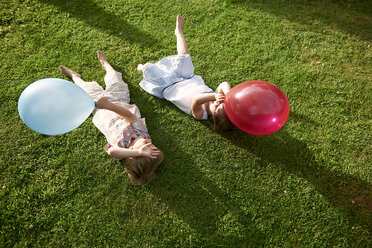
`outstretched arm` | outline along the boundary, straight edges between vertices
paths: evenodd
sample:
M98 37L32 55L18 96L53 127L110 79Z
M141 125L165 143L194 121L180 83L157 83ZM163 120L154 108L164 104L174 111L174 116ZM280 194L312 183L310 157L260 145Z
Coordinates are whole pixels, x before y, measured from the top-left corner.
M96 107L100 109L106 109L114 112L121 116L127 121L133 123L133 122L137 122L139 119L139 118L124 107L118 104L113 103L109 101L104 97L101 97L96 103Z
M107 151L109 156L110 156L116 159L121 159L129 157L136 157L143 156L151 158L155 158L156 156L160 154L160 152L152 143L148 143L148 144L143 145L137 149L130 149L118 147L110 147Z
M225 95L230 91L231 87L229 83L227 82L223 82L217 87L215 92L221 94Z

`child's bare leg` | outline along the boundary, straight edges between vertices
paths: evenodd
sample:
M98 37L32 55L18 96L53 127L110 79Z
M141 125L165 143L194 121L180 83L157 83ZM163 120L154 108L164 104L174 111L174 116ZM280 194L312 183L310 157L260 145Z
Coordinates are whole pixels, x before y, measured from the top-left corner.
M180 15L177 15L176 22L175 34L177 38L177 47L178 55L187 54L188 54L188 47L185 39L183 33L184 18Z
M106 71L108 73L115 72L114 68L109 64L104 55L102 51L98 51L97 54L98 59L100 62L102 66L102 69Z
M81 77L81 75L64 66L60 65L58 69L62 72L61 73L71 78L72 78L73 82L80 87L89 95L96 101L97 100L102 96L104 92L103 87L99 86L97 82L85 82Z
M180 15L177 15L176 22L175 34L177 38L177 47L178 55L187 54L188 54L188 47L185 39L183 33L184 18ZM140 64L137 66L137 70L140 71L144 72L145 71L147 67L151 65L151 63L148 63L144 64Z
M85 82L81 77L81 75L64 66L60 65L59 68L60 72L65 75L71 78L74 82L74 83L78 85Z

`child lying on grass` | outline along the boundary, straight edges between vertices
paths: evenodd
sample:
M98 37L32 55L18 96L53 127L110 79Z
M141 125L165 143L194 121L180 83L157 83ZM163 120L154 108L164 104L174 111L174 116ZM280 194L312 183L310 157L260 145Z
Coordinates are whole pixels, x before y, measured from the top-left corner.
M105 91L97 82L86 82L82 80L81 75L63 66L59 66L61 73L69 77L92 97L96 103L96 109L93 113L93 123L105 136L108 142L105 149L110 156L119 160L123 160L126 171L130 179L133 184L144 185L150 182L156 175L156 170L163 159L163 153L153 145L145 123L145 119L141 118L138 107L133 104L129 104L130 98L127 84L123 82L121 73L114 70L107 60L102 52L98 50L98 58L101 63L102 67L106 72L105 80L106 87Z
M178 55L169 56L161 60L154 64L150 63L143 64L139 64L137 69L143 72L143 80L139 83L143 89L150 94L160 98L164 98L171 102L184 112L191 115L198 120L204 120L209 119L212 129L219 131L223 131L232 129L232 124L225 113L224 102L225 96L230 89L229 83L225 82L221 83L215 91L208 87L200 76L193 74L194 68L183 33L184 18L178 14L176 21L176 25L175 34L177 38L177 47Z

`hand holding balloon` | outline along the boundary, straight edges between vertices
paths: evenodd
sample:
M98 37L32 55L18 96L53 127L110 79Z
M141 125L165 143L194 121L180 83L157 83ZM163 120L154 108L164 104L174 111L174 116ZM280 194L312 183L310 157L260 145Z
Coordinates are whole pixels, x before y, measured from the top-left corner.
M35 82L28 86L22 93L18 101L18 109L20 117L27 126L33 130L43 134L54 135L62 134L70 131L81 125L93 111L95 105L93 99L82 89L78 86L66 80L54 78L47 78Z
M284 93L276 86L270 83L262 81L248 81L250 82L245 82L236 86L227 93L225 101L225 109L228 116L232 123L240 129L245 132L256 135L264 135L272 133L280 129L285 123L289 114L289 103Z

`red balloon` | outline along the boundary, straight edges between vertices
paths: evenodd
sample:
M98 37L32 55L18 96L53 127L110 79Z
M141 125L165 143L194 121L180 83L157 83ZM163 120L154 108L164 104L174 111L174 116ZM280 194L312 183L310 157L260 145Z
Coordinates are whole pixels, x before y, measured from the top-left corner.
M288 100L284 93L276 86L270 83L263 81L248 81L240 84L232 88L226 95L224 104L227 115L234 125L243 131L255 135L266 135L274 132L280 129L285 123L289 114L289 105Z

